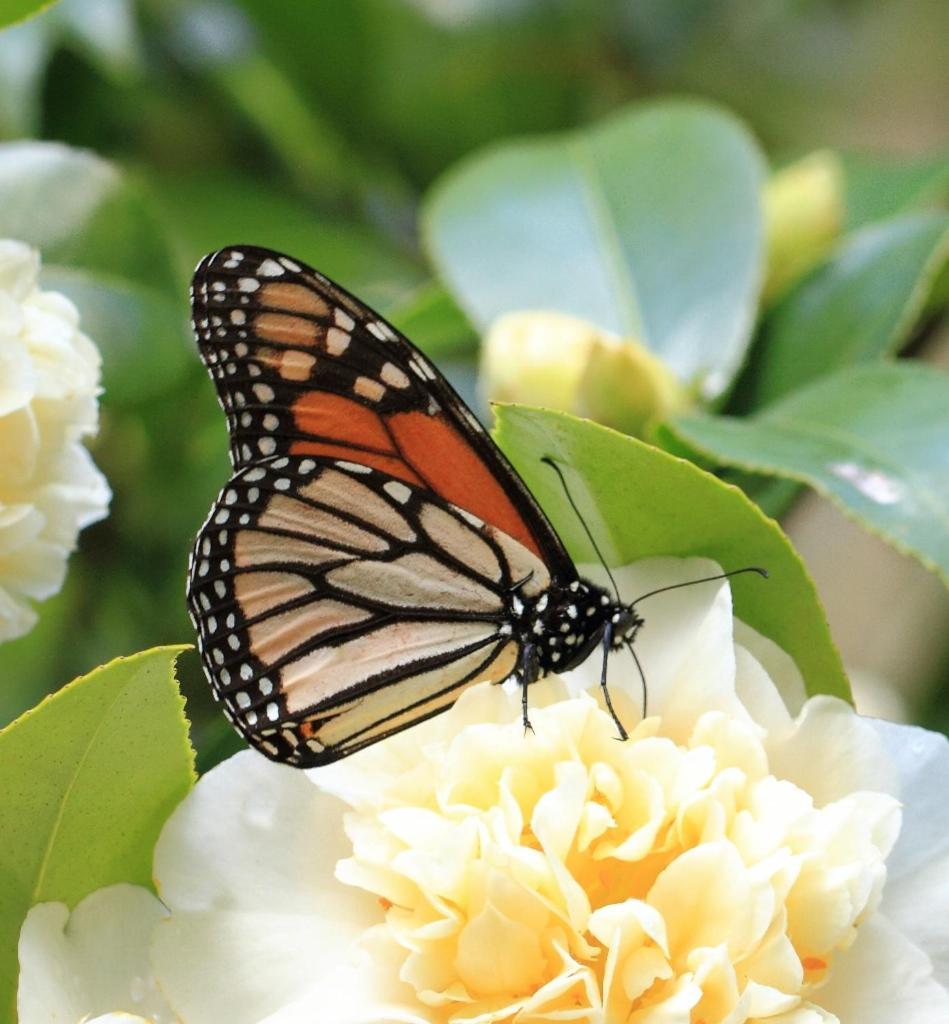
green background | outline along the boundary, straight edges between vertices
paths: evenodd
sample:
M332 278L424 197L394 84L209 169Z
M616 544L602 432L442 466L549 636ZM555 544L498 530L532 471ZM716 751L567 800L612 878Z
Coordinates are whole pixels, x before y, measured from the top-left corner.
M0 723L6 723L69 680L119 655L193 638L182 600L188 548L227 472L225 426L187 331L187 284L193 264L210 248L241 241L280 248L304 258L374 304L422 344L487 420L476 386L477 333L509 302L562 303L607 325L634 328L728 419L692 415L664 427L658 439L744 486L772 512L782 511L812 473L784 464L762 477L775 453L720 435L734 416L747 434L748 416L833 368L922 348L940 329L946 220L938 211L949 181L944 132L949 8L922 0L815 0L794 4L739 0L663 0L568 2L473 0L222 0L213 4L156 0L63 0L37 17L0 32L0 236L21 236L44 248L44 282L73 296L104 358L101 427L92 450L114 493L110 516L83 532L62 593L40 606L40 622L30 635L0 647ZM822 146L839 151L845 171L847 236L827 264L762 318L754 297L761 272L761 217L746 201L768 171ZM239 745L213 706L193 651L178 659L200 768ZM581 210L574 231L551 238L537 224L561 217L563 195L589 194L592 180L599 214ZM916 717L940 726L946 668L920 682ZM491 219L499 204L527 218L534 251L504 217ZM655 137L649 110L673 112L677 134ZM930 533L901 545L938 563ZM0 4L0 24L20 16L31 4ZM605 264L602 247L612 231L619 243ZM696 108L720 125L710 135ZM632 538L622 556L643 553ZM738 544L727 556L746 562Z

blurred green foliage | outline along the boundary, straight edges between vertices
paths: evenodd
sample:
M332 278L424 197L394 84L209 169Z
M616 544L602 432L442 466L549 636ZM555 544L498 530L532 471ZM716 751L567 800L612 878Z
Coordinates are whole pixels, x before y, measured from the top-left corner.
M45 283L72 296L103 355L102 427L93 452L114 490L111 516L83 534L63 592L45 604L33 634L0 648L0 721L7 721L67 680L118 655L192 637L182 598L189 543L227 474L225 424L191 345L187 323L187 282L197 258L214 247L243 242L282 248L314 264L379 308L433 355L473 402L479 299L449 268L470 257L470 236L427 258L419 239L419 209L432 184L459 160L525 135L583 130L632 101L684 93L725 104L747 123L775 167L821 146L840 151L845 181L845 231L863 227L752 326L755 310L746 309L725 368L730 380L746 341L754 341L750 366L782 364L790 335L802 335L816 303L826 306L819 323L832 342L873 359L930 336L947 292L936 283L944 235L937 218L881 228L876 222L917 207L944 204L949 182L940 118L949 89L949 7L926 0L812 0L796 4L755 0L543 0L213 0L63 0L43 14L0 32L0 153L0 235L24 238L43 248ZM239 743L213 708L195 656L189 652L178 663L202 767ZM851 316L854 291L836 291L848 271L872 299L888 288L892 298L876 320ZM788 389L742 377L726 410L741 413ZM794 487L744 478L748 490L777 509L793 497ZM500 251L480 254L491 276L510 273ZM816 375L793 359L796 386ZM653 233L659 251L665 238L661 216ZM576 253L558 252L563 275ZM623 183L622 152L616 159L615 181ZM887 269L895 251L903 278ZM683 208L668 237L691 216ZM688 360L700 361L697 340Z

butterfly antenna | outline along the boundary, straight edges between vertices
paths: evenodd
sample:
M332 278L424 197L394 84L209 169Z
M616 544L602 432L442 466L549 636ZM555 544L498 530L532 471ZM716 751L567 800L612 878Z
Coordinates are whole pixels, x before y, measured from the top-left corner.
M560 468L551 457L546 455L541 458L541 461L551 467L557 473L568 501L579 521L611 583L618 603L622 603L617 584L609 567L587 524L579 510L569 490L563 473Z
M670 585L648 592L636 598L631 607L636 605L646 598L669 591L702 583L725 579L745 573L755 573L768 580L769 575L766 569L759 567L746 567L740 569Z

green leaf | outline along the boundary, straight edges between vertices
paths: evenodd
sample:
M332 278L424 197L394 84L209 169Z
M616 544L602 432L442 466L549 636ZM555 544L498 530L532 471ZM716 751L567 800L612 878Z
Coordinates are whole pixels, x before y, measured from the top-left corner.
M846 179L847 225L850 229L921 206L945 206L949 200L949 150L935 155L912 161L890 157L853 154L842 154Z
M187 307L183 298L178 303L159 291L133 282L97 276L85 271L53 266L43 266L41 278L43 286L66 294L80 310L82 331L95 341L102 355L104 388L110 404L135 405L145 398L168 389L193 365L194 354L187 322Z
M298 81L301 95L317 99L322 117L330 119L369 165L394 158L416 181L426 182L459 157L492 140L525 132L554 130L576 121L585 109L615 92L623 73L611 60L604 60L602 46L606 9L593 11L590 4L508 3L427 4L423 12L416 3L387 0L319 0L283 5L276 18L272 0L239 0L239 5L253 17L263 52ZM313 39L329 41L322 59L314 59Z
M42 82L51 56L50 32L44 18L18 25L0 32L0 135L10 138L37 134L39 130Z
M863 229L850 237L827 264L813 273L777 307L766 323L742 382L741 407L757 409L835 369L875 360L900 350L923 310L934 283L949 256L949 214L934 212L913 214Z
M477 339L464 315L441 285L435 281L429 281L422 285L400 304L388 310L387 316L406 336L432 357L437 359L473 353L477 350Z
M174 677L174 660L184 647L164 647L114 661L69 684L0 732L0 836L0 1007L9 1007L15 1000L18 932L30 905L46 901L63 901L71 906L99 887L125 881L150 887L152 850L164 821L194 783L193 758L183 706Z
M77 50L99 71L119 84L126 85L142 72L145 63L144 46L140 33L133 0L69 0L54 11L50 20L65 44Z
M499 442L550 517L576 561L595 561L595 555L553 472L539 461L547 453L566 467L573 496L607 560L616 565L655 555L711 557L727 570L756 565L765 567L771 575L767 583L755 577L739 577L731 582L737 615L786 650L798 663L809 693L829 693L849 699L849 687L813 584L796 552L775 522L764 515L738 488L725 484L686 461L604 427L563 414L503 405L497 409Z
M33 16L53 5L57 0L6 0L0 8L0 28L17 23Z
M40 248L45 261L136 279L153 286L173 285L172 264L161 224L151 210L143 193L111 164L90 153L56 143L40 142L13 142L0 144L0 236L20 239Z
M682 381L695 385L710 400L723 392L742 361L754 319L763 261L762 162L754 142L739 121L708 105L676 101L634 108L583 132L505 145L469 160L438 183L427 201L423 218L428 247L442 275L475 324L483 328L503 312L546 308L573 314L619 335L636 337L658 354Z
M234 174L192 174L181 176L161 175L153 180L152 187L163 215L177 241L180 272L189 276L198 260L209 251L222 247L244 243L271 247L303 259L364 298L383 312L406 301L425 280L424 272L379 233L363 224L332 219L265 181Z
M666 425L684 442L718 463L807 483L834 502L851 518L949 580L949 417L949 374L928 367L903 362L854 368L834 374L746 419L727 417L682 417Z

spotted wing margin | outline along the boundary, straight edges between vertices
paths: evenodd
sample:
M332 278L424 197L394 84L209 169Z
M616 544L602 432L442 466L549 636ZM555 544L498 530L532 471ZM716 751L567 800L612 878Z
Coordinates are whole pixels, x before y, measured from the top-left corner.
M237 245L212 253L201 261L194 276L192 294L194 327L200 350L227 415L233 465L237 470L263 458L289 454L327 456L373 467L407 483L426 488L509 534L540 557L563 580L576 578L576 570L548 520L521 479L456 392L424 355L394 327L348 292L303 263L271 250Z
M465 686L480 680L501 681L515 671L518 649L511 636L509 595L516 584L526 595L541 593L551 582L543 563L519 542L429 492L370 467L313 456L279 456L242 469L226 485L197 538L189 570L189 608L198 633L200 653L215 694L236 729L267 756L302 768L328 763L450 707Z

